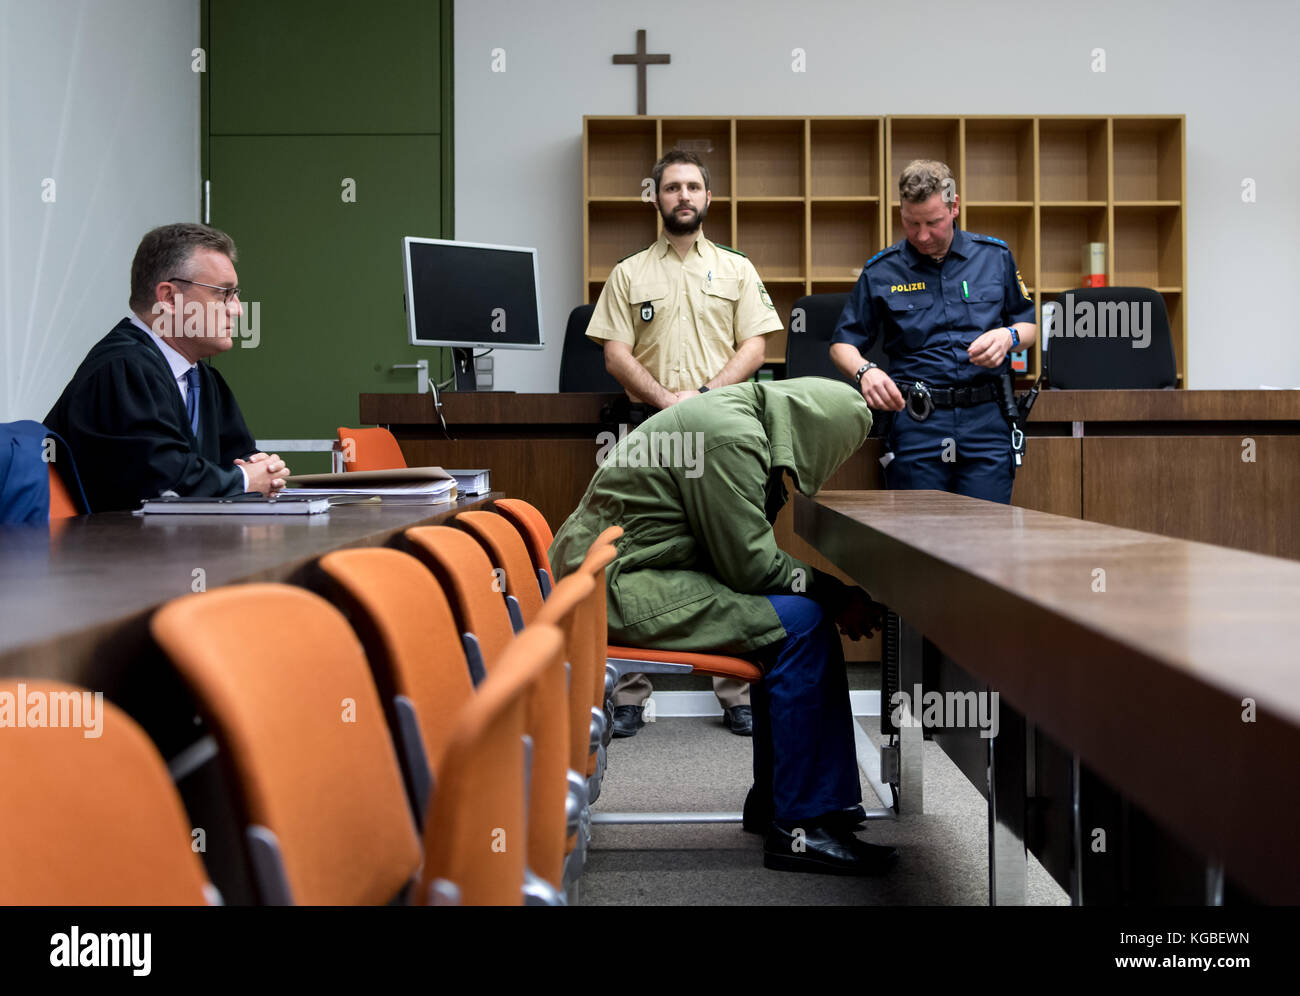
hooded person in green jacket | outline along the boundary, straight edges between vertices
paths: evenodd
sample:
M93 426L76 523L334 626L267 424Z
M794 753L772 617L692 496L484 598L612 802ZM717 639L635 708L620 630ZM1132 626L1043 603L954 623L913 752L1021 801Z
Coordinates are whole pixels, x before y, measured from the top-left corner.
M812 377L785 381L734 385L683 401L653 416L611 447L578 506L556 535L549 554L557 579L577 569L599 532L616 523L624 529L618 556L607 569L609 634L612 642L669 650L713 651L750 657L762 666L766 678L752 688L755 722L755 785L746 801L746 830L766 831L765 864L772 868L868 875L889 867L895 851L867 844L852 836L862 811L847 684L835 622L853 639L870 631L880 612L864 593L804 564L778 547L771 526L787 498L784 477L811 497L868 436L872 416L860 394L845 383Z

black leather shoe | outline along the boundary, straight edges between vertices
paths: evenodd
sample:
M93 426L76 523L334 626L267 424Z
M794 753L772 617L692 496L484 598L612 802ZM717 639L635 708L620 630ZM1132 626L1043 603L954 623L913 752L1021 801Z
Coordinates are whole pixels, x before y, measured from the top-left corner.
M644 725L642 706L625 705L614 707L613 712L612 734L613 738L627 738L635 736Z
M764 867L776 870L850 876L867 876L883 874L893 866L897 859L897 849L863 842L849 832L816 825L816 821L809 821L813 825L804 827L773 823L766 836L764 846Z
M753 720L752 707L747 705L737 705L723 710L723 725L734 734L749 737L753 736Z

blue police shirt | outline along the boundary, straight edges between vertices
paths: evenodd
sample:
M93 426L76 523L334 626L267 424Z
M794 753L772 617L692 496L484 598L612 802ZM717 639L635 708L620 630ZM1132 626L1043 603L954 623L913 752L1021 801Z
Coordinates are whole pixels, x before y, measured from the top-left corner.
M1020 322L1035 322L1034 304L1023 284L1008 245L1000 239L955 229L950 248L941 265L916 251L905 238L883 250L866 263L842 313L831 341L853 344L865 355L882 333L892 378L938 385L965 385L1009 370L1009 358L996 369L971 364L967 348L982 332Z

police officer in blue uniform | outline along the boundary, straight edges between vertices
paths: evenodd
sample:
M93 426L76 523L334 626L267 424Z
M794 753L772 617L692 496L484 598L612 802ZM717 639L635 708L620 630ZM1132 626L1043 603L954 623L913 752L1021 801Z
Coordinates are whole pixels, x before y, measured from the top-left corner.
M941 162L917 159L905 168L899 179L900 209L905 237L866 263L833 334L830 356L839 369L856 380L871 409L896 413L888 441L885 474L890 489L937 489L1009 504L1014 473L1013 428L1005 414L1011 385L1008 352L1033 345L1037 334L1033 306L1008 245L998 238L964 232L954 226L960 209L951 170ZM863 356L882 334L892 376Z

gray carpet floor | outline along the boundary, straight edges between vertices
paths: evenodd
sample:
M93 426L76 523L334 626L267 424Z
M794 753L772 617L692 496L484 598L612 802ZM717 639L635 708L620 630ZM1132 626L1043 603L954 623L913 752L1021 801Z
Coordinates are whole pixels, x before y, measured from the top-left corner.
M762 867L762 838L743 832L739 825L594 826L592 849L576 898L581 905L981 905L988 904L986 802L936 745L925 743L924 813L889 820L871 820L861 838L898 847L901 859L891 872L880 878L860 879L771 871ZM751 741L731 734L715 719L661 718L632 738L610 743L609 767L595 811L739 811L751 781ZM1068 896L1030 855L1027 894L1030 905L1068 905ZM865 717L858 720L878 744L878 720ZM864 780L864 804L868 809L882 806Z

